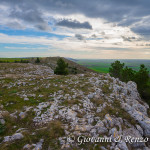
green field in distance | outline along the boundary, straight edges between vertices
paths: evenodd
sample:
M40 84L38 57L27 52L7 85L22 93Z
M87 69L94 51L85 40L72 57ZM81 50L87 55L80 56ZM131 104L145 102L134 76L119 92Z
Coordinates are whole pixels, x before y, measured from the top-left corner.
M16 61L27 60L29 59L27 58L0 58L0 61L4 62L8 62L12 63Z
M114 61L117 61L113 59L94 59L96 60L92 59L79 59L75 61L77 63L91 69L100 73L107 73L109 72L109 68ZM133 69L137 71L138 71L138 70L140 66L140 64L144 64L148 69L150 73L150 60L142 60L126 59L122 59L118 61L122 62L120 63L125 63L125 66L129 66L128 67Z

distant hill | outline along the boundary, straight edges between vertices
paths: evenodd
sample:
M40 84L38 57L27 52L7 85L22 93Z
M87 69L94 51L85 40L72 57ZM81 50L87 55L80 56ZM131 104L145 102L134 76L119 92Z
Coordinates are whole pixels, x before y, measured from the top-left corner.
M79 59L75 59L67 57L68 58L64 58L70 60L74 62L77 62L78 60Z
M78 73L94 72L93 70L85 67L79 64L78 65L75 61L77 60L71 58L57 57L42 57L44 58L40 58L40 64L42 64L46 65L50 67L54 70L56 68L57 64L57 60L60 58L62 58L67 64L68 62L68 66L69 72L70 74L74 74L75 72ZM32 63L35 63L35 60L38 58L32 58L28 60Z

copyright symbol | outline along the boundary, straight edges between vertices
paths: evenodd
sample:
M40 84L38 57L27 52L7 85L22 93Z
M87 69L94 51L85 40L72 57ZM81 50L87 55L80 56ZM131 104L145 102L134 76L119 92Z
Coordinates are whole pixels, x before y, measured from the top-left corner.
M75 136L68 136L67 139L68 142L73 143L75 140Z

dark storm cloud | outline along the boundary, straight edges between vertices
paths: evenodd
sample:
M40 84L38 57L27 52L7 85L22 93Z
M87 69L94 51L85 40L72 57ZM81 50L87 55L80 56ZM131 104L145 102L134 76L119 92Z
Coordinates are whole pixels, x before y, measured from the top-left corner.
M10 22L6 24L7 27L20 30L21 30L25 28L19 23L15 21L14 22Z
M145 44L145 46L150 46L150 44Z
M150 37L150 25L141 25L139 26L138 26L131 28L132 31L136 33L142 35L146 35L144 36L149 35Z
M68 28L77 29L83 28L84 29L92 29L92 27L89 22L85 22L81 23L79 21L75 20L67 20L65 19L60 21L56 24L59 26L68 27Z
M33 24L37 29L44 31L48 31L50 30L50 26L49 28L48 24L42 17L43 13L36 9L32 9L28 7L28 9L25 8L27 7L22 7L22 9L20 10L12 9L9 17L17 18L18 19L23 21L27 23Z
M50 12L54 12L62 14L68 14L81 13L85 15L94 18L92 17L98 18L100 17L105 18L112 21L122 21L119 19L121 19L128 16L128 17L139 16L137 17L148 15L150 14L150 10L149 5L150 7L150 1L148 0L122 0L81 0L62 0L64 1L58 0L31 0L21 0L23 1L15 0L0 0L3 2L1 3L10 4L14 6L19 5L22 7L27 6L33 9L37 8L49 11Z
M150 0L62 0L30 0L1 0L1 4L10 6L11 9L15 9L18 7L23 13L24 14L20 14L20 12L14 14L12 17L17 17L30 23L39 22L39 21L44 23L45 24L46 23L43 18L43 16L44 12L48 12L51 14L59 14L63 15L78 14L82 14L88 17L95 18L103 18L109 22L113 22L117 23L122 26L129 26L139 21L144 17L150 15ZM66 20L59 23L65 26L65 25L70 27L73 26L73 23L69 24ZM146 32L148 28L144 28L142 32ZM133 29L136 33L138 29ZM86 22L85 26L89 24L87 23ZM34 11L30 11L31 8Z
M97 38L97 35L93 34L92 36L91 34L91 38Z
M76 34L75 37L79 40L84 40L86 38L80 34Z
M49 26L45 23L41 24L39 24L35 26L36 28L42 31L50 31L51 30Z
M128 18L124 20L117 24L117 25L122 26L129 26L136 22L140 21L142 19L138 18L135 18L134 17L130 18L128 20Z
M122 39L125 41L131 42L134 41L140 41L142 39L140 38L132 37L128 37L122 36Z
M11 11L11 12L10 16L16 18L18 18L31 23L35 23L44 22L44 21L41 16L41 13L39 11L30 9L26 11L26 10L23 9L22 11L17 11L15 10Z

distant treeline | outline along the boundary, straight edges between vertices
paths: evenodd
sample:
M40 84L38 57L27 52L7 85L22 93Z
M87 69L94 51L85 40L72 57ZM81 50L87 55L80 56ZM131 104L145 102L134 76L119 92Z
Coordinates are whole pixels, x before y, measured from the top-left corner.
M7 60L0 60L0 63L29 63L29 60L25 60L21 59L22 60L16 60L12 61L11 59L11 61Z
M30 62L29 59L25 58L0 58L0 63L29 63ZM37 58L32 61L35 63L40 63L41 61L40 62L40 58L37 57Z
M137 71L133 70L133 69L126 66L124 65L126 64L119 62L121 61L114 61L116 62L112 63L110 69L109 67L109 71L110 75L116 78L118 78L122 81L124 82L133 81L137 84L137 87L138 91L143 99L150 105L150 81L149 72L147 68L146 68L144 64L142 64L140 65L140 69Z

